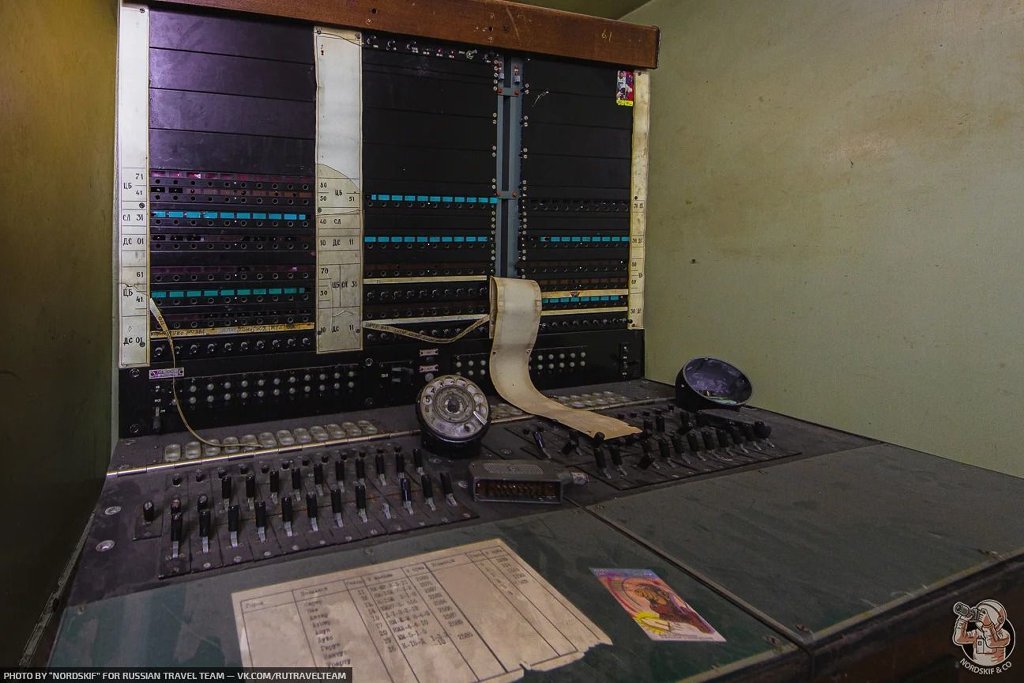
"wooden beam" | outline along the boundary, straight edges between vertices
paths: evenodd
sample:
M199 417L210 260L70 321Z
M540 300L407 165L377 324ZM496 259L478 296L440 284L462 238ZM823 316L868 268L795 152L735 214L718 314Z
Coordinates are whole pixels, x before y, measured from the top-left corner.
M157 0L153 5L184 5L274 16L348 28L396 33L512 50L588 60L632 67L653 68L657 66L659 28L652 26L645 26L499 0Z

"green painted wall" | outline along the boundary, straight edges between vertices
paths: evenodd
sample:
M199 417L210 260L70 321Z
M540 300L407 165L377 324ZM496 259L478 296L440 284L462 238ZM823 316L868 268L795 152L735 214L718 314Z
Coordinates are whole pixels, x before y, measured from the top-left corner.
M88 518L110 455L111 264L114 86L116 39L116 5L110 0L33 0L29 2L0 1L0 25L4 30L0 59L0 143L4 161L0 166L0 267L3 290L0 301L0 428L3 435L0 518L4 525L2 560L0 665L15 663Z
M708 353L732 360L751 374L758 405L989 468L1024 476L1024 348L1024 5L1013 0L931 1L889 0L653 0L625 19L662 27L661 66L653 75L652 131L647 302L649 375L669 382L685 358Z

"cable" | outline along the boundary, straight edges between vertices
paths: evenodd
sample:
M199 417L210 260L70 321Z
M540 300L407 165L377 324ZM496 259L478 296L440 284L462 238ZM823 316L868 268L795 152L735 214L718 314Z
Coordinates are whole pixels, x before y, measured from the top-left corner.
M441 338L423 334L390 325L368 322L363 322L363 328L383 332L387 332L406 337L429 343L446 344L455 342L461 339L471 332L489 321L491 315L485 314L476 320L470 325L454 336L449 338Z
M204 444L218 448L222 447L222 444L204 439L192 428L187 419L181 406L176 386L177 376L173 373L171 377L172 394L175 406L182 422L186 429L195 439ZM149 302L149 309L167 339L170 350L172 363L172 369L177 369L174 341L162 314L154 299L150 297Z

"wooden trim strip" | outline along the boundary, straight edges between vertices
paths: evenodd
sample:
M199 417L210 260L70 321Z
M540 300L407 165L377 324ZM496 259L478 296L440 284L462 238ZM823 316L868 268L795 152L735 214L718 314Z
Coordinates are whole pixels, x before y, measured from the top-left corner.
M153 0L153 6L190 6L267 15L355 29L396 33L512 50L644 68L657 67L659 32L658 27L639 25L499 0L426 0L419 2L395 0Z

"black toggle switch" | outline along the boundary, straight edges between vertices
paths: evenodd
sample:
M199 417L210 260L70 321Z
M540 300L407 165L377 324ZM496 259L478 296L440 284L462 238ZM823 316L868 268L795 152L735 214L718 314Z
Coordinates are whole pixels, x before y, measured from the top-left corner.
M346 459L343 456L335 461L334 469L336 482L340 485L344 484L346 475L345 470Z
M746 440L739 426L735 424L731 424L728 428L729 433L734 443L738 445L743 443Z
M609 450L612 463L616 468L621 468L623 464L623 460L621 454L621 452L617 446L610 446Z
M210 536L211 526L211 513L209 509L204 509L198 512L198 528L200 539L208 540Z
M607 464L604 449L601 445L595 445L593 451L596 466L599 471L604 472L607 468Z
M281 501L282 520L287 523L293 522L294 516L292 500L290 496L284 496Z
M367 504L366 489L363 484L355 484L355 493L357 513L360 518L364 523L368 521L367 512Z
M254 474L248 474L245 479L245 492L247 500L252 500L255 498L256 490L256 480Z
M147 523L154 521L156 514L155 506L153 502L148 500L143 504L142 513L143 520Z
M671 436L672 445L674 452L678 455L683 455L684 451L684 445L682 437L680 434L676 433Z
M669 459L671 454L669 442L664 440L659 440L658 443L660 456L664 459Z
M687 443L691 451L695 452L699 451L703 449L703 445L700 440L697 432L692 431L686 434Z
M431 478L428 474L423 474L420 481L422 490L422 493L425 500L431 500L433 497L433 486Z
M639 460L636 466L640 469L645 470L649 468L653 463L653 457L649 453L645 452Z
M642 425L643 432L648 435L652 434L654 430L654 426L653 422L649 419L644 419Z
M331 488L330 493L332 512L335 515L340 515L343 511L343 502L340 490L336 488Z
M196 506L198 511L208 510L209 506L209 499L207 495L201 494L197 499Z
M300 466L296 466L291 472L291 484L293 491L301 491L302 487L302 474Z
M440 472L440 479L442 487L442 491L444 496L453 495L453 490L451 478L448 472Z
M418 472L422 473L424 465L422 450L418 447L413 449L413 457L414 465Z
M313 474L314 484L319 486L324 483L324 469L322 463L316 463L313 468Z
M743 433L746 440L751 441L755 440L757 436L753 425L748 423L741 423L740 428Z
M255 522L257 529L265 529L267 524L267 514L266 503L261 500L256 503L255 510Z
M277 494L280 490L280 474L279 470L275 469L270 471L269 476L269 489L272 494Z
M228 513L228 527L230 544L232 548L237 548L239 543L240 513L238 504L230 506Z
M226 476L221 479L221 489L222 499L226 501L230 501L232 494L232 480L231 476Z
M763 439L768 438L772 432L772 428L766 422L758 420L754 423L753 428L755 434L758 438Z
M179 511L171 514L171 542L179 544L183 541L183 514Z
M715 441L715 437L714 433L709 430L707 431L702 431L701 434L704 443L704 447L709 450L713 450L717 448L717 445Z
M306 502L307 516L310 521L310 525L313 531L319 531L318 524L318 519L319 515L317 495L313 491L306 493Z
M366 475L366 469L365 460L362 454L360 454L355 461L355 472L356 480L361 483L365 481Z
M728 448L731 444L731 438L729 434L726 430L722 429L717 429L715 431L718 442L723 448Z
M663 414L657 414L655 417L655 431L659 433L664 433L666 425L665 422L665 418Z
M382 452L378 451L375 455L374 462L375 466L375 470L378 476L382 476L386 474L386 470L385 465L384 456Z
M411 486L408 478L403 477L400 481L400 493L403 507L412 515L412 501Z
M400 477L404 479L405 471L405 459L403 454L397 449L400 447L396 447L395 458L396 473Z
M543 435L543 429L538 428L532 432L532 437L534 442L542 456L550 460L551 456L547 450Z
M577 431L571 431L566 442L563 446L561 450L562 455L567 455L574 450L578 450L579 440Z

